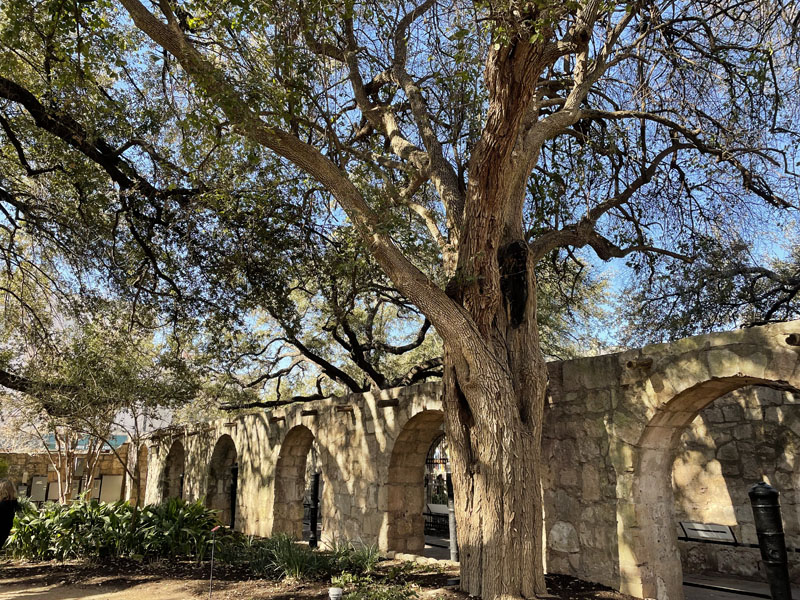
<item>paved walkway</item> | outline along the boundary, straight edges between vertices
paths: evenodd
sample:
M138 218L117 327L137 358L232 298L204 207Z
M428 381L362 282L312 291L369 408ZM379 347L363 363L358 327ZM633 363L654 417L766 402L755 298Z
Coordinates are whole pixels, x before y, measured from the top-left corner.
M450 560L449 542L449 538L445 537L428 535L426 533L425 538L426 544L422 555L429 558L434 558L438 560Z
M684 592L685 600L747 600L753 598L770 598L769 587L767 583L741 579L729 576L725 577L700 575L684 575ZM792 597L800 600L800 587L792 586ZM725 588L722 590L709 588Z

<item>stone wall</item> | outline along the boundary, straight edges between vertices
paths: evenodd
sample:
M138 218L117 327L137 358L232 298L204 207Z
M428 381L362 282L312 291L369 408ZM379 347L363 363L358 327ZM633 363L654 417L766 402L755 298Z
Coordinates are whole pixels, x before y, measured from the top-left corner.
M546 522L549 552L548 569L598 581L635 596L677 599L682 598L682 570L676 531L675 504L672 486L672 469L680 438L700 411L728 393L754 385L796 391L800 383L797 347L787 344L788 335L800 329L799 323L788 323L739 331L705 335L618 354L581 359L551 365L550 376L551 395L544 430L544 455L550 466L546 479Z
M617 354L549 364L550 395L545 414L543 442L546 534L548 570L596 581L640 598L682 599L682 569L676 533L672 470L681 437L703 408L727 394L753 385L797 392L800 387L799 348L786 344L788 334L800 331L800 323L786 323L732 332L705 335ZM428 384L317 402L159 433L148 442L147 501L153 503L176 491L165 483L179 470L184 476L180 492L187 498L207 498L218 482L210 480L210 463L217 442L229 435L236 449L239 476L236 500L236 529L263 536L279 530L298 534L308 451L316 441L324 484L322 518L323 539L340 537L378 544L383 551L419 553L423 546L422 524L424 460L431 443L441 433L442 419L439 385ZM741 444L754 443L743 438L754 426L730 421L724 435L738 436ZM178 443L186 450L184 462L169 468L167 458ZM734 452L721 443L715 458L722 466ZM724 402L717 407L723 415L737 413L736 406ZM766 406L761 415L778 415L778 406ZM743 446L735 450L745 463L750 452ZM736 525L746 532L746 522L740 514Z
M324 482L321 505L323 539L342 537L380 545L383 549L399 551L422 551L423 462L431 443L441 432L442 416L438 384L424 384L375 394L352 395L331 401L309 403L271 412L246 415L230 421L222 420L196 427L158 433L150 440L146 502L158 502L167 495L163 482L167 468L167 456L177 440L185 449L183 496L189 499L209 499L209 492L216 484L210 469L212 455L220 437L231 436L238 456L238 487L236 511L236 528L248 534L267 535L281 530L299 536L302 519L302 499L305 488L306 458L313 442L317 443L319 464Z

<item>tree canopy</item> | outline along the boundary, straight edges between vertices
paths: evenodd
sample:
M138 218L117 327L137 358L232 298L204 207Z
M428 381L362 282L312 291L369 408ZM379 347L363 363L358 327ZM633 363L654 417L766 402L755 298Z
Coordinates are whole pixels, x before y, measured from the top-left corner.
M256 145L241 140L207 100L191 95L191 85L168 57L145 49L140 35L112 4L97 4L76 13L68 4L47 2L10 4L3 19L2 137L4 141L2 195L7 272L25 275L47 261L50 273L69 273L66 294L92 293L123 298L135 322L137 311L156 310L172 335L209 359L206 372L222 401L249 404L326 397L332 394L405 385L441 374L441 346L425 317L399 292L364 248L344 214L332 206L330 193ZM602 282L593 280L583 261L554 256L542 270L540 292L546 352L557 357L577 354L577 340L586 340L585 322L597 315ZM430 236L436 216L432 191L420 185L421 202L407 202L384 225L443 286L440 249ZM394 173L386 180L372 164L359 166L361 185L379 200L385 185L400 194L405 175ZM309 102L310 82L295 78L292 84L270 83ZM35 246L35 259L24 256L17 243L22 236ZM308 124L308 141L326 146L330 141ZM352 146L369 147L363 134ZM42 311L27 306L30 319Z

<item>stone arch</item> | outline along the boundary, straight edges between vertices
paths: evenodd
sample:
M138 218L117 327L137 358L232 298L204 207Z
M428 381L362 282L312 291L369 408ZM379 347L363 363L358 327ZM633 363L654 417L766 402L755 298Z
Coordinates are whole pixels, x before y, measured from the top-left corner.
M417 414L407 421L394 443L389 464L387 487L388 499L388 512L387 550L421 555L425 545L423 512L425 503L424 492L425 462L432 443L442 434L443 412L436 410L426 410Z
M138 495L136 495L136 482L133 483L133 488L131 491L131 499L135 502L137 506L144 506L146 494L148 467L148 456L149 452L146 444L143 444L138 448L134 474L137 482L138 480Z
M680 357L665 368L650 376L650 380L667 382L654 398L652 415L645 425L640 436L632 490L636 529L629 527L622 542L630 551L629 564L620 564L622 573L627 570L628 579L638 579L633 586L641 597L656 598L660 600L679 600L683 599L682 568L675 532L672 475L673 460L682 434L702 410L717 399L733 391L749 386L761 386L798 392L797 388L790 384L798 356L794 353L776 362L787 367L783 373L774 369L765 370L763 358L765 354L763 347L754 362L741 347L738 354L728 350L710 350L706 355L695 353ZM709 378L699 382L693 381L691 376L699 371L692 361L704 361ZM712 352L725 352L736 359L716 363L707 356ZM676 378L682 362L688 375L682 386ZM670 390L676 393L667 399Z
M218 518L221 523L234 529L236 516L238 473L237 452L235 444L230 435L224 434L217 440L210 461L207 485L206 506L211 509L218 511Z
M303 531L303 501L306 484L305 479L307 457L314 441L314 435L305 425L297 425L288 431L281 446L275 470L272 533L285 533L297 539L301 539Z
M185 466L185 450L183 445L180 440L175 440L170 448L165 461L164 468L160 482L162 502L174 497L183 498L183 489Z

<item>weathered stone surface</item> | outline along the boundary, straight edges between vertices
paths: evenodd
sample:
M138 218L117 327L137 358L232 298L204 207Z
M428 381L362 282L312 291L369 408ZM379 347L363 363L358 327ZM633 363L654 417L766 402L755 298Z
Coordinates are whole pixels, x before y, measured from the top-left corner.
M577 532L574 526L570 523L562 521L557 521L550 529L548 535L548 546L554 550L559 552L572 553L576 553L580 551L580 546Z

